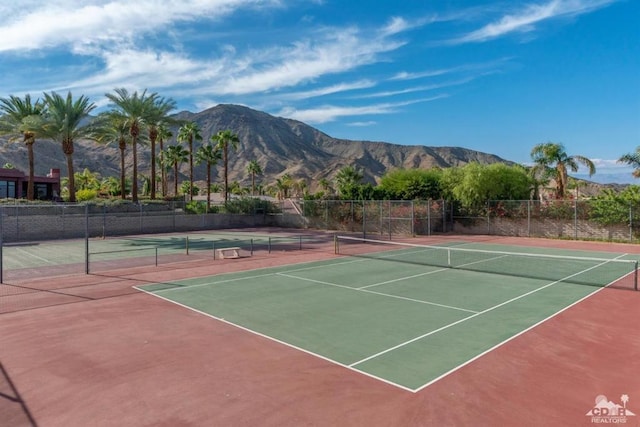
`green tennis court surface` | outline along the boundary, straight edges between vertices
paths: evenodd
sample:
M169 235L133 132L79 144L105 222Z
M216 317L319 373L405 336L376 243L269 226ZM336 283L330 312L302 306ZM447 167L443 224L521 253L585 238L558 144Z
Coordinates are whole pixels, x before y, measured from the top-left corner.
M419 260L433 257L434 248L412 247L387 248L370 252L359 251L356 257L342 257L334 260L255 270L145 286L140 289L192 309L408 390L417 391L440 377L598 290L621 278L629 289L633 288L633 262L614 262L632 257L608 253L596 255L611 257L611 263L587 253L546 250L543 269L539 274L524 274L520 277L502 273L479 271L479 265L488 266L497 261L505 266L524 264L500 251L488 257L485 249L523 252L522 248L475 244L463 246L481 250L459 268L423 265ZM557 256L591 255L590 260L553 258Z
M213 249L234 246L240 246L248 251L252 247L259 249L268 247L294 249L304 245L312 244L314 240L313 236L248 233L244 232L204 233L191 233L158 235L113 237L105 239L96 238L72 240L5 244L3 248L3 268L9 270L84 263L88 252L90 262L151 257L155 255L169 255L189 253L208 252L213 256Z

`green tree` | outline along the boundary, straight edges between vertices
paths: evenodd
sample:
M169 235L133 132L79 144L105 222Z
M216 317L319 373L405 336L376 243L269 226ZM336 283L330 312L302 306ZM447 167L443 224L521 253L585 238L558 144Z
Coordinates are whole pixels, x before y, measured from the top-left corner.
M70 91L65 98L54 92L44 94L45 101L47 108L45 113L41 131L43 136L61 143L63 152L66 158L68 172L69 186L68 190L70 202L76 202L75 187L75 176L73 162L74 144L74 140L79 139L95 139L92 128L84 124L89 115L96 107L88 98L83 95L74 101Z
M321 178L318 183L323 192L325 197L329 197L333 195L334 190L332 186L331 181L326 178Z
M28 173L27 200L34 200L35 196L34 191L34 179L35 173L34 150L33 148L42 116L45 110L45 105L39 99L32 103L30 95L28 93L23 99L12 95L7 98L0 98L0 135L4 135L9 137L9 141L14 141L21 138L27 149L28 159Z
M187 143L189 155L188 154L189 166L189 180L191 188L193 188L193 154L194 156L193 144L194 140L197 141L202 141L202 136L199 127L196 122L188 122L181 126L177 138L178 142ZM193 200L193 196L192 191L189 195L189 201Z
M75 187L76 191L81 190L100 190L100 185L101 179L99 174L92 172L86 167L82 172L76 172L74 177Z
M599 223L605 225L630 223L630 216L637 218L640 213L637 208L640 206L640 186L636 185L629 185L621 191L615 191L611 189L603 189L600 194L590 201L590 218Z
M225 202L227 202L229 198L228 168L229 148L237 149L239 142L239 136L230 130L224 130L217 133L211 137L211 142L215 144L222 153L223 163L224 185L223 193Z
M140 95L137 91L131 94L124 88L116 88L113 94L104 94L111 101L113 114L120 115L128 129L131 140L133 160L132 169L132 201L138 202L138 172L137 147L142 130L147 126L147 122L159 98L157 93L147 94L146 88Z
M543 171L543 175L547 175L551 174L556 182L556 196L560 199L564 198L568 179L568 170L576 173L579 169L579 164L586 166L589 171L589 177L596 173L596 169L594 163L589 159L580 155L568 155L563 145L559 143L548 142L535 145L531 152L531 156L535 164L534 169Z
M628 164L634 168L632 175L636 178L640 178L640 146L637 146L635 152L625 154L618 159L618 162Z
M441 187L440 182L442 174L442 169L398 169L387 172L381 178L379 186L386 196L391 199L409 200L422 199L438 199L442 197Z
M196 164L206 163L206 177L207 199L207 206L206 211L208 212L209 207L211 202L210 198L211 192L211 167L217 164L217 163L221 158L221 153L217 148L210 144L206 144L199 147L196 153Z
M335 178L337 190L341 198L346 199L357 199L358 193L358 187L361 185L364 178L364 174L362 170L353 166L347 166L338 171Z
M289 192L293 186L293 180L291 176L287 173L276 179L275 187L277 192L278 199L285 199L289 197Z
M100 184L101 192L105 193L110 196L117 196L122 193L121 188L122 183L116 178L112 176L103 178Z
M527 170L520 166L511 166L501 163L496 163L488 165L484 165L474 162L462 167L454 167L443 170L441 183L445 197L459 201L462 207L469 211L477 211L485 207L488 201L497 200L524 200L530 197L532 182Z
M159 152L158 164L161 169L161 190L164 197L168 193L167 180L165 164L164 159L164 142L173 136L173 134L169 128L167 123L165 121L158 123L157 130L158 134L157 137Z
M171 145L165 150L164 159L167 165L172 165L174 172L174 195L177 196L178 194L178 181L179 165L187 161L188 159L189 153L186 149L179 145Z
M255 197L255 176L257 175L261 175L263 172L262 168L259 163L255 160L251 160L248 165L247 167L247 171L251 176L251 195Z
M117 112L111 111L98 114L94 126L94 133L99 143L109 144L113 142L117 143L120 154L120 194L122 200L126 199L126 185L125 154L127 143L127 139L129 136L129 128L124 117Z
M168 99L157 97L153 105L149 110L145 119L147 123L149 143L151 152L150 159L151 168L150 175L150 197L152 200L156 198L156 148L156 142L161 136L161 132L164 132L168 124L176 122L168 116L170 112L176 108L176 103L172 99ZM159 150L162 151L162 143Z

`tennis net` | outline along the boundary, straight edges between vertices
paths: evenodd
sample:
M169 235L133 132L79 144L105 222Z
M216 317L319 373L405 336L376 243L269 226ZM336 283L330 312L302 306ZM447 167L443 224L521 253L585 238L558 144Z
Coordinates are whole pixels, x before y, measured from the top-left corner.
M449 268L511 276L534 278L556 282L564 282L603 287L610 286L638 290L637 277L638 261L628 259L587 257L485 250L446 246L423 245L344 236L335 236L335 250L337 254L371 258L384 262L400 262L444 268Z

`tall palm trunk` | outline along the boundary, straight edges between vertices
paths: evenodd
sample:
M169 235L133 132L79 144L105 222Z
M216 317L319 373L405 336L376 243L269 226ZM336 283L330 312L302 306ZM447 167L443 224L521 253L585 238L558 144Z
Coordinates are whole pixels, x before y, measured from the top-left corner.
M137 159L137 140L139 133L139 128L137 123L133 123L130 128L130 134L132 138L133 164L133 169L132 192L132 201L137 203L138 199L138 182Z
M153 201L156 197L156 175L155 152L155 145L158 134L157 130L154 126L149 132L150 143L151 153L151 170L150 197Z
M68 174L69 198L69 202L74 203L76 202L75 181L73 161L73 156L74 150L73 141L71 138L65 137L62 142L63 153L65 154L66 158Z
M24 134L24 141L26 145L28 154L28 165L29 173L27 191L27 200L34 200L34 182L35 178L34 173L34 153L33 146L35 139L34 134L29 132Z
M161 170L161 189L163 197L166 197L167 193L167 184L166 180L167 180L165 167L164 162L163 139L161 136L159 139L159 163Z
M178 162L175 162L174 165L174 196L177 197L178 193Z
M211 184L211 163L207 161L207 201L206 212L208 212L210 205Z
M121 199L124 200L126 199L126 185L125 162L125 157L126 141L124 137L119 138L120 162L120 177L121 195Z
M228 147L225 143L223 151L224 180L224 199L225 203L227 202L229 198L228 191Z

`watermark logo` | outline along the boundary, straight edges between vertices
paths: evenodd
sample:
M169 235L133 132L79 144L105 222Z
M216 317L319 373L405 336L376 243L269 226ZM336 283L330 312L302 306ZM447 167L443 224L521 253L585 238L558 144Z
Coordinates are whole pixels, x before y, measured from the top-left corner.
M629 397L627 394L623 394L620 398L622 405L608 400L606 396L602 395L598 395L595 399L595 405L586 415L591 417L591 422L601 424L622 424L627 423L627 417L636 415L633 412L627 409L627 404L629 401Z

